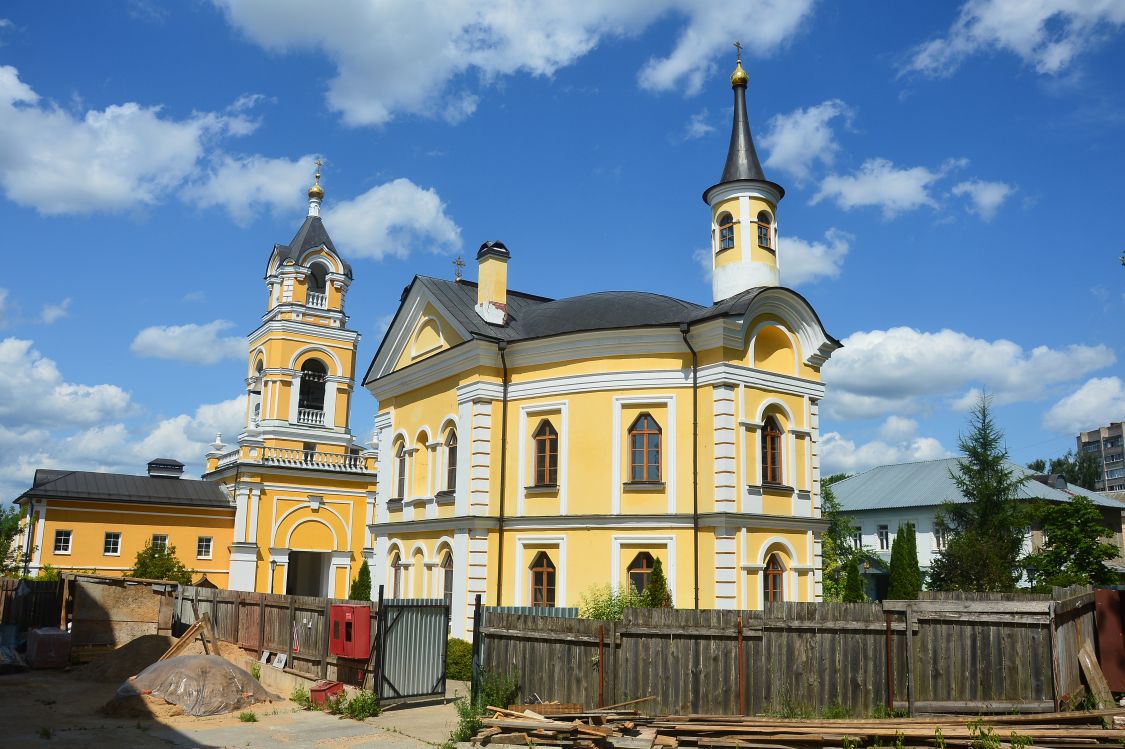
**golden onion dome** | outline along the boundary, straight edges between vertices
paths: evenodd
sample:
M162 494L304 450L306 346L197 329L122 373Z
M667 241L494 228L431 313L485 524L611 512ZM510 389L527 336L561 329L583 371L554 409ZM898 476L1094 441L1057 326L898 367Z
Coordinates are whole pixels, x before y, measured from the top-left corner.
M308 189L308 197L311 199L322 200L324 196L324 191L319 182L319 173L317 176L317 181Z
M749 77L741 64L740 58L736 64L736 68L730 78L732 87L742 86L745 87L748 83Z

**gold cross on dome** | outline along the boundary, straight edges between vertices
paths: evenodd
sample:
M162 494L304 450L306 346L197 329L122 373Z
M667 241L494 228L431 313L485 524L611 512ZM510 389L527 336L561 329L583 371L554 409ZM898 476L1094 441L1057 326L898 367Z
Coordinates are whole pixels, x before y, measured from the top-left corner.
M454 261L452 261L455 268L455 280L460 281L462 278L462 268L466 265L459 255Z
M316 166L316 172L315 176L317 181L319 181L321 169L323 162L321 159L318 159L314 162Z
M736 41L733 46L735 46L737 50L737 60L740 64L741 60L741 50L743 45L741 45L740 41Z

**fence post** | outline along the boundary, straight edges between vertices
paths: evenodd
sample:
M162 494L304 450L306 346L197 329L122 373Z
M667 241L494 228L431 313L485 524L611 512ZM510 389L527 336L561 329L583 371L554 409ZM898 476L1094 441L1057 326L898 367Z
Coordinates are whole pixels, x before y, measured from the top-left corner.
M609 694L610 704L617 704L620 700L617 693L617 679L618 645L617 622L610 622L609 639L609 658L610 660L608 672L609 678Z
M286 666L291 669L293 668L293 655L295 616L295 602L294 597L289 596L288 619L287 625L288 635L288 654L286 660Z
M374 668L372 674L372 690L377 696L381 696L382 683L385 660L384 626L385 620L384 585L380 584L378 591L378 596L374 635L374 641L371 655L374 659Z
M912 605L908 605L906 611L906 641L907 685L908 717L914 717L914 695L913 682L914 662L912 642L912 635L913 625L915 621L914 609Z
M322 628L323 650L321 657L320 670L320 678L323 680L327 679L327 672L328 658L330 646L331 628L330 622L332 599L326 598L325 600L324 613L322 621Z
M259 660L265 649L265 594L257 593L259 604L259 615L258 652Z
M892 621L892 614L885 611L885 622L886 626L885 645L886 686L886 707L889 714L893 713L894 707L894 694L895 690L894 677L894 655Z
M1056 616L1056 601L1052 600L1049 607L1048 637L1050 646L1052 682L1052 693L1055 712L1060 710L1060 669L1058 647L1058 636Z
M743 645L743 620L740 615L737 620L737 648L739 715L746 715L745 692L745 669Z
M235 591L234 604L234 614L233 635L234 643L240 647L241 647L240 631L240 609L241 595L239 591Z
M483 637L481 631L483 625L482 620L483 616L481 598L481 594L477 593L475 598L473 621L472 660L471 687L470 694L472 703L476 704L479 693L481 671L483 667L482 659L483 649Z

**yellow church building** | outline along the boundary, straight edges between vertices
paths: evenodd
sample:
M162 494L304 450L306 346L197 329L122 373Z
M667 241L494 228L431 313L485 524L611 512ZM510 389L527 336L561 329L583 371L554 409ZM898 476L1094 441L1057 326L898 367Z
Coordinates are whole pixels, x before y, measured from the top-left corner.
M359 333L346 327L345 301L353 271L336 250L319 214L324 194L318 175L309 192L309 212L291 243L273 247L266 269L267 305L261 324L248 338L246 422L235 446L225 446L218 437L207 455L203 480L182 479L183 463L162 458L151 462L146 476L40 469L29 490L16 500L27 508L26 559L32 574L45 567L119 574L130 569L137 553L148 544L174 546L185 566L223 588L344 598L370 543L369 527L373 519L376 484L375 454L358 443L348 427Z
M819 536L827 526L820 510L818 443L821 367L840 343L827 334L810 303L780 283L777 208L785 190L765 177L753 144L746 112L747 75L739 62L731 79L734 95L733 131L722 178L702 194L709 207L714 303L704 306L652 293L611 291L556 300L507 288L507 271L513 255L501 241L485 242L478 251L478 282L416 276L409 286L363 382L380 403L375 425L381 472L368 552L374 581L396 597L451 597L454 636L470 630L472 601L478 593L488 605L572 606L594 585L643 587L659 558L677 607L758 608L766 600L816 601L821 597Z

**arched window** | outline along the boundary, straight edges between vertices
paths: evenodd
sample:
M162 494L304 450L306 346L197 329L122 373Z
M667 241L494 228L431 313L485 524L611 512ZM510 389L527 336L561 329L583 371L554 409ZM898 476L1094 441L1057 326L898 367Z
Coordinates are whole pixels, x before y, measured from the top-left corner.
M550 422L544 418L538 426L534 433L534 486L555 486L558 482L558 433Z
M446 461L446 474L445 491L454 491L456 487L456 481L458 454L458 444L456 431L451 429L445 441Z
M255 426L259 424L261 416L261 406L263 371L263 362L259 359L256 364L255 369L255 375L251 389L252 401L253 405L252 410L252 422Z
M757 231L758 235L758 244L763 247L768 248L772 248L772 218L768 211L760 211L757 217L757 221L758 227Z
M770 555L764 571L763 584L763 601L768 602L784 602L784 588L783 581L785 569L778 555L775 553Z
M540 551L533 560L531 567L532 596L531 600L532 606L543 607L555 607L555 591L556 569L548 554L544 551Z
M303 364L301 370L301 378L298 402L298 422L316 425L323 425L324 419L325 382L327 375L327 369L323 363L316 359L310 359Z
M447 552L443 558L440 567L442 571L443 594L446 601L452 601L453 593L453 565L452 554Z
M404 443L400 441L397 445L395 452L394 477L395 477L395 498L400 500L405 497L407 467L406 452Z
M638 416L629 429L631 482L659 482L661 478L661 428L653 417L646 412Z
M328 270L323 263L315 262L310 265L310 273L308 283L309 291L321 294L325 293L326 287L326 277Z
M762 431L761 448L762 483L778 485L782 484L781 455L781 449L782 431L775 417L771 415L766 418Z
M396 550L392 555L390 560L389 573L391 580L392 597L397 599L402 597L402 572L401 557Z
M731 213L724 212L718 215L717 222L719 233L719 250L731 249L735 246L734 233L734 221Z
M641 552L635 556L628 568L628 574L630 583L637 593L643 593L650 579L654 565L654 558L649 552Z

